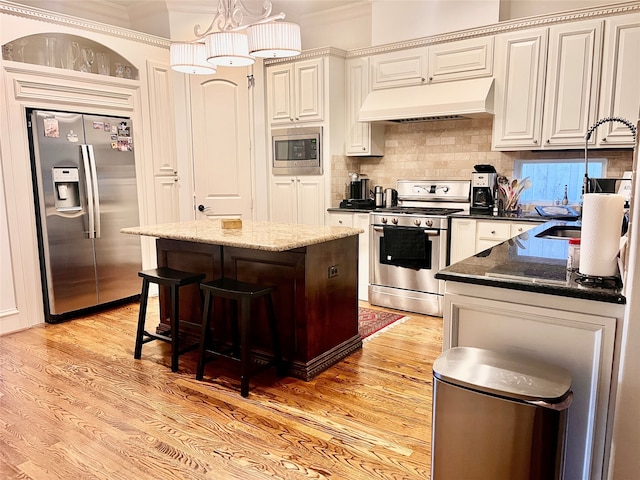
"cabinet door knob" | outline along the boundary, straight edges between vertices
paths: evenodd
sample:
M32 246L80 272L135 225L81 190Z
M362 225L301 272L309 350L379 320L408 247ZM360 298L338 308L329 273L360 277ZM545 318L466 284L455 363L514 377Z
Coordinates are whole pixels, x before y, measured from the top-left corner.
M490 234L495 235L496 234L495 230L490 232L492 233Z
M548 144L550 144L550 139L547 139L546 142Z
M363 146L362 149L362 151L366 151L366 147Z
M607 140L607 139L605 136L602 140L602 142L606 142Z
M538 142L537 138L536 140L535 138L533 141L534 144L537 144Z

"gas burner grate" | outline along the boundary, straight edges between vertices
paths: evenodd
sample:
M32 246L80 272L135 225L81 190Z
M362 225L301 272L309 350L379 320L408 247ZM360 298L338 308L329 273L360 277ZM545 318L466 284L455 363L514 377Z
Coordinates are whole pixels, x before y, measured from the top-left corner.
M402 214L427 215L448 215L463 211L463 208L450 208L428 207L392 207L390 208L376 208L375 212L377 213Z
M575 281L580 285L587 287L615 289L622 287L622 283L619 278L614 276L610 277L593 276L584 274L578 273Z

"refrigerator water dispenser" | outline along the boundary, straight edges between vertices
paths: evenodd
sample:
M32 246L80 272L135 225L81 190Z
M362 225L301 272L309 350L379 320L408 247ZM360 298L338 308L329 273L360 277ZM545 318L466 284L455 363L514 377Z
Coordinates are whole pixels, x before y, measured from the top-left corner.
M52 170L52 176L54 185L55 199L55 208L59 211L76 211L81 210L79 187L79 175L78 168L74 167L54 167Z

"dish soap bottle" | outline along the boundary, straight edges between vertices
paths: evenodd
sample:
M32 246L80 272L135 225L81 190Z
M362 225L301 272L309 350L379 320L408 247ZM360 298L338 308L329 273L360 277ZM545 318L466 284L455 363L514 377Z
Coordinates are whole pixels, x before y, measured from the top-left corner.
M564 196L562 200L562 205L568 205L569 201L568 200L568 194L567 185L565 185L564 188Z
M568 242L568 251L567 266L567 270L574 271L579 269L580 261L580 256L581 238L570 238Z

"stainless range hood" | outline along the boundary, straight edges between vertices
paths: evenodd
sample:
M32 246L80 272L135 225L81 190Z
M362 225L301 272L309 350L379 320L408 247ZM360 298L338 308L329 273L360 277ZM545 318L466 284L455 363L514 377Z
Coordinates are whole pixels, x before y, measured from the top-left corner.
M374 90L368 94L359 112L358 122L410 122L479 117L486 117L493 114L493 78L481 78L451 82Z

